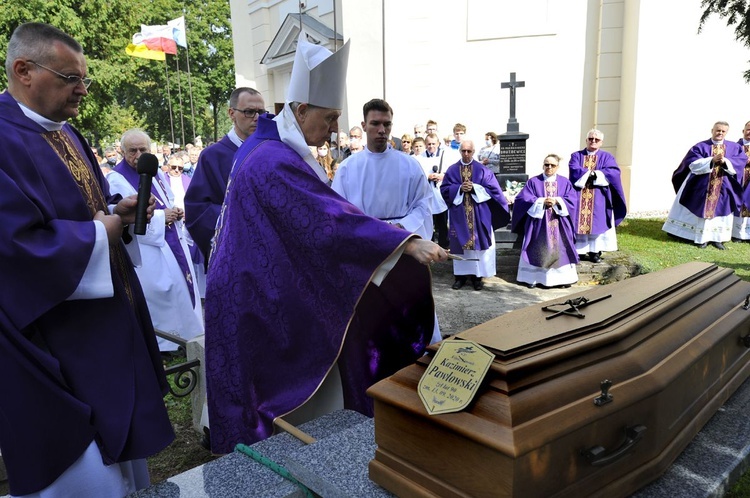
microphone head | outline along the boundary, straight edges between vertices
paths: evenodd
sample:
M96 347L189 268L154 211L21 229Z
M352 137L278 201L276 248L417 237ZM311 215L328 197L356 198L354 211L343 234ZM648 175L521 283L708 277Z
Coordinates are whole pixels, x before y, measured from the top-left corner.
M150 176L155 176L159 168L159 162L156 156L152 154L148 153L144 153L138 158L136 167L138 174L146 174Z
M436 173L437 171L438 173L438 166L436 165L434 165L432 169L432 171Z

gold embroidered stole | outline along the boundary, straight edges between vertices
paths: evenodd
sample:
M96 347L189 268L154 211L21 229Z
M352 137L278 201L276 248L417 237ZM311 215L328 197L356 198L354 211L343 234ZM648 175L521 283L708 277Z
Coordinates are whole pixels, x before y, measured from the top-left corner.
M742 179L742 183L743 191L750 181L750 163L745 165ZM750 217L750 209L743 204L740 214L741 217ZM746 155L750 154L750 145L743 145L744 151Z
M464 196L463 200L465 219L467 224L469 235L468 241L463 245L463 249L473 250L475 246L475 217L473 200L471 196L470 192L464 192ZM465 165L461 164L461 177L463 182L471 181L472 173L472 164Z
M65 131L47 131L41 135L53 149L67 167L76 182L93 218L97 211L102 211L108 215L108 206L102 190L86 160L71 138ZM111 262L122 279L130 304L134 305L133 293L129 282L125 256L120 244L109 245Z
M717 165L712 167L709 177L704 208L704 219L710 219L714 218L720 195L724 172L720 165ZM720 153L724 154L726 149L725 144L712 144L712 148L711 153L712 157Z
M559 225L558 227L559 221L554 215L554 211L553 207L550 207L544 210L547 223L547 231L552 253L557 254L559 251L559 241L560 237L558 235ZM557 182L545 182L544 183L546 197L553 198L557 197Z
M593 226L594 198L594 188L589 186L588 182L581 191L579 197L578 234L591 234ZM590 172L596 169L597 155L586 155L584 159L584 167Z

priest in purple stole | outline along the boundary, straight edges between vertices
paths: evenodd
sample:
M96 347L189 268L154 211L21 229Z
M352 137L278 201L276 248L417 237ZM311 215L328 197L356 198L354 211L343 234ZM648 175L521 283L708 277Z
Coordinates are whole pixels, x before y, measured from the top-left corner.
M234 90L230 96L228 113L233 125L229 131L221 140L202 151L198 159L198 163L185 196L185 221L187 229L202 254L207 265L212 239L215 234L216 224L224 198L229 175L232 168L235 153L240 146L256 129L258 116L265 112L265 104L262 95L255 88L241 87Z
M453 260L453 269L455 280L452 289L457 290L464 286L470 275L474 290L480 291L483 287L483 278L496 275L496 261L494 231L508 224L510 218L508 204L493 172L481 163L472 159L475 151L474 144L472 140L464 140L460 144L461 159L447 169L440 188L443 198L448 206L449 222L449 238L451 254L463 255L464 260Z
M572 185L568 179L556 174L559 167L560 156L551 154L544 158L543 173L528 180L523 189L515 198L511 230L523 237L522 251L516 279L532 288L539 284L547 287L558 286L568 287L578 280L576 265L579 261L576 249L573 222L577 214L577 195Z
M148 310L131 261L122 242L123 223L133 223L136 199L111 196L103 175L82 135L65 121L78 115L78 106L90 83L82 48L73 38L47 24L27 23L16 28L7 46L8 90L0 95L0 210L3 214L0 228L0 446L12 496L40 493L44 496L122 496L150 484L145 459L167 446L174 436L163 401L167 385Z
M720 121L713 124L711 139L700 142L692 147L673 174L672 183L677 195L663 228L667 233L687 240L695 244L700 248L704 248L710 243L720 250L726 249L723 243L731 239L734 214L739 216L743 193L738 173L742 173L748 158L738 143L724 140L729 128L728 123Z
M156 199L156 209L144 235L132 235L137 238L141 262L135 269L145 293L154 328L188 340L204 333L203 316L199 289L183 223L184 211L174 205L174 197L166 175L160 170L152 180L151 193ZM125 196L137 193L140 178L136 168L139 157L150 150L151 141L146 133L138 129L131 129L124 133L121 140L124 158L107 177L111 191ZM176 351L178 344L158 337L160 351ZM173 154L167 162L181 161L178 154Z
M577 215L574 220L576 231L576 248L579 255L588 254L589 261L600 262L601 252L617 251L616 228L626 216L627 210L624 192L621 181L621 173L614 157L609 153L600 149L604 141L604 135L600 130L590 129L587 135L586 148L572 154L569 163L569 179L578 193Z
M448 259L441 247L363 213L329 188L325 171L312 156L309 146L320 146L337 130L344 92L348 43L334 54L323 47L308 42L304 31L299 38L286 104L278 116L262 115L256 131L238 150L219 221L207 277L206 314L206 375L212 451L226 454L239 443L252 443L273 435L275 418L298 421L338 407L350 408L372 416L373 405L364 392L372 384L423 356L433 330L434 310L429 269L429 262ZM323 407L318 394L333 392L331 401Z
M748 159L742 171L742 175L738 170L738 178L743 189L743 202L740 208L739 215L734 217L732 233L732 237L740 241L750 242L750 121L745 124L743 131L743 137L738 140L738 143L742 148Z

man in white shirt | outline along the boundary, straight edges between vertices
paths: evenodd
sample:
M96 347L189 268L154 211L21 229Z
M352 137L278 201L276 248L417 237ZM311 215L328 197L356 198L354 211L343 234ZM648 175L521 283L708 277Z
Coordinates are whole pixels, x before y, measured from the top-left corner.
M420 165L413 157L400 153L387 144L392 125L392 110L388 103L381 99L373 99L364 105L364 120L362 126L367 138L363 153L350 156L339 166L332 185L333 189L367 214L403 228L427 240L431 240L432 228L431 204L433 195Z

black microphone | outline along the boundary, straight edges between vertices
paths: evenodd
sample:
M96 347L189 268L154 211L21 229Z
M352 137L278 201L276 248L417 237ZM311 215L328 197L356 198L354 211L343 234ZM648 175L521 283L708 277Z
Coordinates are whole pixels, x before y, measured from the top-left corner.
M140 177L138 189L134 233L138 235L143 235L146 233L147 216L147 210L151 193L152 177L156 176L159 166L159 161L155 155L148 153L144 153L137 159L137 171Z
M432 169L433 174L438 172L438 165L434 165ZM432 180L433 184L437 185L436 184L437 182L436 180Z

